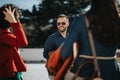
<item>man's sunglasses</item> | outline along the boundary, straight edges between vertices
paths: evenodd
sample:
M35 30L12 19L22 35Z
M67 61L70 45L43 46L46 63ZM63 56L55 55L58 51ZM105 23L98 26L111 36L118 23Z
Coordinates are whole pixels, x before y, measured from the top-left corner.
M63 22L59 22L57 23L58 27L60 25L65 25L67 23Z

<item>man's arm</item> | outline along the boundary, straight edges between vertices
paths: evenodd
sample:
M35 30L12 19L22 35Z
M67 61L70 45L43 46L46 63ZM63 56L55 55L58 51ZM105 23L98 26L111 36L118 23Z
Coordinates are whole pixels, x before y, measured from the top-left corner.
M53 50L54 52L54 45L55 45L53 36L49 36L46 41L44 47L44 49L43 54L44 58L48 59L50 54L52 53Z

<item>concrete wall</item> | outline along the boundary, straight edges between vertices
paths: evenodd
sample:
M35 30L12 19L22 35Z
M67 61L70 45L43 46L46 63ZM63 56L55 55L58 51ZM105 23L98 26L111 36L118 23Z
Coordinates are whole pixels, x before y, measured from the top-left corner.
M24 61L28 62L32 62L31 61L33 62L38 61L46 61L46 60L43 56L43 48L20 48L19 50L20 54L24 60ZM116 51L118 53L117 56L119 63L120 61L120 49Z
M46 61L46 60L43 56L43 48L20 48L19 51L20 54L24 60L24 61L28 62L33 61Z

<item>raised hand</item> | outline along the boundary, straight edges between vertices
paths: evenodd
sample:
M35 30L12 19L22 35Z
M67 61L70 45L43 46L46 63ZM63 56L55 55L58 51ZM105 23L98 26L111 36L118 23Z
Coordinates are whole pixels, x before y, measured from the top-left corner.
M15 10L14 8L12 11L10 5L7 9L6 7L4 12L3 10L3 12L5 16L5 20L6 20L11 23L16 23L17 21L15 18L14 14Z

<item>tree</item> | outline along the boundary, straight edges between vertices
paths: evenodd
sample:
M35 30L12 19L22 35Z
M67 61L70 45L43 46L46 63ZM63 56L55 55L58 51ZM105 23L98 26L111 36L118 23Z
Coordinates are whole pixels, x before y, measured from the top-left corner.
M43 46L45 42L47 37L51 34L57 30L56 27L56 19L59 14L65 14L69 16L70 18L70 22L74 16L77 15L83 11L83 8L87 8L86 7L90 2L90 0L79 0L81 1L77 0L44 0L38 5L33 5L32 12L28 11L30 10L25 10L21 11L23 12L23 18L21 19L23 24L24 24L29 43L29 46L27 47L36 48L43 47ZM85 2L86 1L88 2Z

